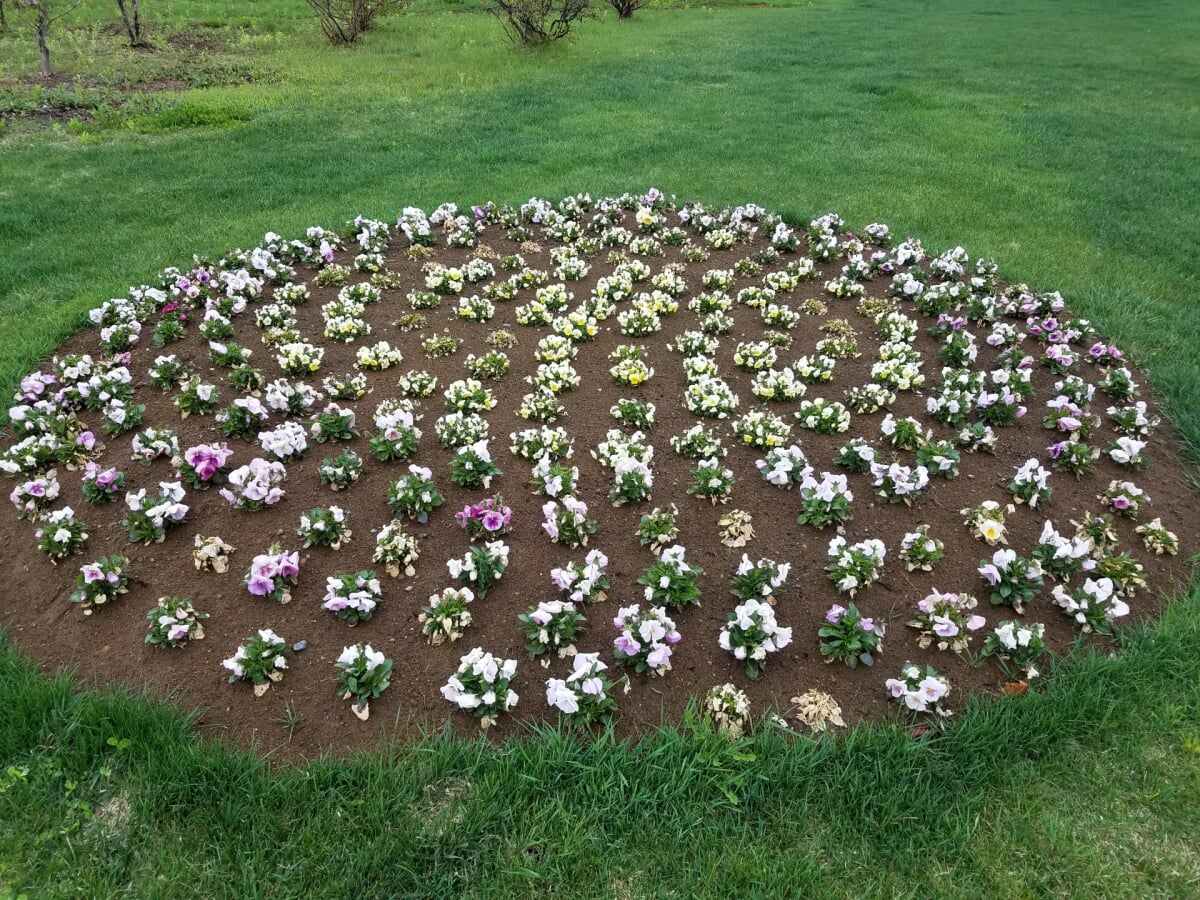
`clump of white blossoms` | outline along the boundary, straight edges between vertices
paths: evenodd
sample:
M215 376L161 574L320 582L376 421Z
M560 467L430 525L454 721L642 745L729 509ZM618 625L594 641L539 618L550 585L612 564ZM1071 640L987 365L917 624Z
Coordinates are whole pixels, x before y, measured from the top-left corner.
M512 659L501 659L477 646L461 658L458 668L441 689L442 696L462 710L469 712L480 720L481 728L486 729L496 723L500 714L514 708L518 702L520 696L509 686L517 671L517 661Z
M780 651L791 643L793 630L789 627L780 627L776 619L774 607L767 603L751 598L738 605L729 616L718 637L718 645L742 662L747 676L752 679L757 678L769 655Z
M912 712L933 712L940 716L948 716L953 713L943 704L951 689L949 681L937 673L932 667L928 666L923 670L911 662L907 662L901 669L899 678L889 678L885 684L892 697L903 703Z

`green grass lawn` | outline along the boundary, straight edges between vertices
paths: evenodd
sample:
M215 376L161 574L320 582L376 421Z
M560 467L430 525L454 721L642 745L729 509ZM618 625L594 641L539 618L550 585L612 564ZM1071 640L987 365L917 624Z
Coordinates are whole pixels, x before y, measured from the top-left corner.
M132 52L93 25L115 19L115 4L84 4L73 29L52 33L56 64L95 112L89 123L49 129L19 118L0 131L0 391L5 392L81 322L86 309L173 264L314 224L338 226L358 213L392 220L401 207L658 188L707 203L754 201L801 219L833 209L858 226L877 219L938 249L960 243L975 256L995 255L1006 278L1060 291L1147 369L1185 443L1200 448L1200 237L1199 6L1186 2L853 2L667 8L584 24L577 43L533 53L511 51L476 5L422 1L346 50L325 47L300 1L146 2L158 51ZM617 896L784 893L853 896L1189 895L1200 883L1200 592L1173 603L1161 626L1128 636L1121 658L1089 657L1052 678L1043 695L971 709L948 734L916 744L887 729L789 746L767 735L746 746L668 733L633 747L543 735L501 746L439 742L289 773L194 741L181 718L143 702L83 693L37 676L9 647L0 664L0 822L0 895L239 895L550 894ZM36 66L32 42L11 32L0 38L0 111L65 96L21 82ZM210 86L116 102L121 83L176 79ZM204 50L187 51L180 35L204 36Z

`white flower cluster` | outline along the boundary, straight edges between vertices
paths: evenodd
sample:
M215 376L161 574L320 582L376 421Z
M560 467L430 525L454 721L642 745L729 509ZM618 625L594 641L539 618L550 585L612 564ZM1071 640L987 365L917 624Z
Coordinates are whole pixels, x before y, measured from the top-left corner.
M714 375L704 375L686 387L684 400L686 408L693 414L701 417L723 419L728 417L739 406L739 398L730 386L722 379Z
M430 596L428 606L418 615L418 620L431 645L436 646L446 641L453 642L461 638L473 619L469 606L474 600L474 593L468 588L447 587L440 592Z
M620 609L613 620L614 627L620 632L613 644L618 661L636 665L639 670L646 670L661 676L671 669L672 645L678 642L681 636L663 607L650 607L643 611L637 603Z
M415 425L415 418L411 402L386 400L379 404L374 414L374 423L384 441L395 442L407 434L411 434L416 440L420 439L422 433Z
M487 438L489 431L489 422L477 413L452 412L439 417L434 424L434 431L443 447L455 448L476 443Z
M819 479L814 475L811 467L806 467L800 483L800 493L805 511L811 519L826 518L830 521L840 521L854 498L846 474L822 472ZM816 520L809 524L818 524Z
M369 347L360 347L356 352L356 366L361 369L372 370L385 370L400 364L403 359L401 351L397 348L392 348L388 341L381 341Z
M756 466L766 481L774 486L789 489L794 485L800 483L811 469L808 465L805 455L799 445L793 444L787 447L772 448L764 459L756 460Z
M476 583L480 579L476 557L473 553L469 552L460 559L449 559L446 564L451 577L470 583ZM485 542L481 550L493 567L506 568L508 563L510 548L502 541ZM493 577L499 578L500 574Z
M482 724L484 728L493 723L500 712L510 710L517 705L519 696L508 686L517 671L517 661L512 659L499 659L478 647L462 657L456 672L441 689L443 697L463 710L471 711L482 718Z
M68 506L50 512L44 518L44 525L38 528L36 534L44 549L52 559L62 558L77 550L88 536L85 525L76 519L73 507ZM163 512L159 527L163 527L161 523L170 520L167 513ZM182 506L184 515L189 507ZM144 488L140 493L145 494ZM154 510L159 511L157 505Z
M603 592L608 583L606 568L609 562L608 558L601 550L594 549L588 552L583 565L572 563L564 568L553 568L550 573L551 580L567 599L576 604L591 601L603 599Z
M369 644L365 646L359 645L345 647L335 663L338 667L345 668L353 667L361 660L364 664L366 672L370 673L386 662L386 656L381 652L375 651Z
M1118 464L1130 468L1140 468L1146 464L1144 452L1148 442L1124 435L1117 438L1113 445L1107 451L1110 458Z
M752 597L736 607L730 620L722 627L717 644L724 650L730 652L740 661L764 662L769 654L777 652L790 644L792 639L792 628L779 626L776 620L774 607Z
M423 210L415 207L405 207L397 221L397 225L412 244L418 244L431 245L436 244L436 236L433 232L430 222Z
M791 427L780 418L769 412L761 410L751 410L733 423L733 430L744 445L765 449L782 445L790 435Z
M805 400L801 402L799 410L795 415L802 427L823 434L843 433L849 430L851 419L850 413L843 404L837 401L827 401L820 397L813 400Z
M257 656L266 664L276 670L283 670L287 668L287 663L283 654L286 649L286 642L270 629L263 629L257 632ZM250 657L246 645L241 645L235 652L234 656L223 661L222 666L231 672L233 678L242 679L247 673L244 664Z
M448 408L453 411L478 412L490 410L496 406L497 401L492 391L485 388L480 380L475 378L459 379L450 383L443 393Z
M853 596L858 589L870 585L881 576L886 550L883 542L877 539L869 539L850 545L844 536L838 535L830 541L827 553L828 558L827 571L838 590Z
M294 342L285 344L279 347L277 353L277 361L282 370L288 375L306 375L319 370L324 354L324 349L307 342Z
M885 464L876 462L871 464L870 469L874 486L879 494L892 502L903 502L908 506L929 485L928 470L923 466L910 467L897 463Z
M313 512L318 514L301 513L297 534L304 539L304 548L315 545L329 546L336 551L351 539L352 533L346 525L349 515L344 509L336 505L331 505L326 510L318 509Z
M415 575L415 563L419 557L419 543L415 536L407 533L402 522L394 520L381 528L376 538L376 547L372 561L384 564L389 575L396 578L402 570L409 577Z
M771 368L777 362L777 351L773 344L767 341L739 342L735 349L734 358L735 365L753 371L760 371Z
M790 366L779 369L770 368L757 373L751 383L751 391L757 398L769 402L781 402L795 400L803 396L807 389L805 383L797 377L795 372Z
M131 445L133 459L149 462L158 458L169 458L179 453L179 444L176 435L169 429L160 429L150 428L137 433L133 437Z
M1091 579L1087 578L1081 587L1072 592L1062 585L1055 586L1052 593L1054 602L1086 632L1095 631L1106 633L1110 630L1113 620L1126 616L1130 610L1129 605L1117 595L1113 581L1108 578Z
M266 385L264 396L266 406L273 411L285 414L298 414L309 410L322 399L320 392L303 382L289 382L284 379L278 379Z
M149 496L146 488L127 493L125 499L126 505L131 512L138 513L145 517L158 529L164 528L167 524L181 522L186 516L190 507L183 503L185 492L182 482L159 482L159 494Z
M449 295L456 295L461 293L464 283L464 275L461 269L435 265L426 274L425 283L426 287L438 294Z
M537 387L542 388L554 394L558 394L578 387L581 382L581 377L568 360L539 364L533 376L527 376L527 381Z
M566 495L561 498L561 506L556 500L550 500L543 504L542 510L544 518L543 529L556 544L561 538L572 546L587 543L588 527L588 507L585 502L572 495Z
M1002 653L1007 656L1022 652L1042 642L1045 626L1041 623L1027 623L1012 621L1004 621L995 627L992 637ZM1030 679L1038 677L1041 673L1031 664L1026 667L1026 677Z
M716 360L709 355L701 354L695 354L685 357L683 364L685 382L690 385L709 377L716 377L719 370Z
M1048 498L1053 490L1047 485L1050 472L1039 464L1037 459L1031 458L1017 468L1015 476L1010 484L1010 488L1017 503L1027 503L1032 508L1036 508L1040 500Z
M364 320L365 304L352 300L340 298L322 306L322 314L324 321L324 337L343 342L348 342L371 333L371 326Z
M888 679L885 684L892 697L904 703L907 708L915 712L933 711L940 715L949 715L950 711L942 707L941 703L951 690L948 680L927 668L924 674L915 664L907 663L901 670L901 677Z
M353 576L328 576L327 581L327 588L322 604L323 609L340 614L344 611L355 613L358 620L370 618L382 597L382 588L380 582L370 572L360 572Z
M465 297L460 297L457 306L457 315L463 319L476 322L487 322L495 315L496 309L495 305L489 298L476 295Z
M248 463L232 471L228 478L228 484L219 491L221 497L225 499L230 505L240 509L260 509L265 506L273 505L283 499L284 491L281 485L286 478L286 469L281 462L255 458Z
M572 663L572 671L565 680L552 678L546 682L546 695L548 705L569 715L580 712L580 700L584 698L603 699L606 695L605 680L598 675L609 667L600 660L598 653L575 654Z
M307 436L305 428L298 423L289 421L280 424L271 430L260 432L258 436L259 443L264 453L269 455L280 461L293 459L302 455L307 449Z
M1096 565L1092 555L1095 548L1091 539L1081 535L1067 537L1058 532L1050 520L1046 520L1032 555L1038 559L1044 571L1059 580L1066 581L1075 573L1092 571Z

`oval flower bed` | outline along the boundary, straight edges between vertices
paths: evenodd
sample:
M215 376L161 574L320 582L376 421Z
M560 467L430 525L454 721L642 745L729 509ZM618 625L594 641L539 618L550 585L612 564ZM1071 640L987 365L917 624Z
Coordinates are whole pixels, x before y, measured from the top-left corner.
M753 205L710 209L648 194L402 211L394 224L360 217L337 231L315 227L293 240L268 233L258 246L175 269L91 310L92 325L21 382L0 459L13 509L0 535L4 623L35 657L107 680L151 684L210 710L201 722L274 743L284 734L263 722L285 714L301 751L371 741L357 718L392 723L400 734L452 715L503 730L524 719L615 720L623 731L680 717L690 699L731 731L761 716L805 732L879 715L935 723L973 690L1035 686L1051 654L1156 610L1161 593L1184 580L1200 518L1141 375L1057 294L999 281L996 263L827 215L797 226Z

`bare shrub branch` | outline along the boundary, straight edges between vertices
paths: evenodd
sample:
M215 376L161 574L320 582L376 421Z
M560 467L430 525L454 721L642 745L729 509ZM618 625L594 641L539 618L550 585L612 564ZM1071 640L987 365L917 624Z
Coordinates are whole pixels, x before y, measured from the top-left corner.
M509 39L513 44L523 46L535 46L542 45L564 38L570 39L575 26L584 19L593 16L592 0L486 0L489 11L499 19Z
M616 11L620 19L625 19L632 18L634 14L637 10L645 8L650 4L650 0L608 0L609 5Z
M333 44L353 44L361 34L372 27L378 16L407 7L411 0L306 0L317 16L321 27L326 36Z

